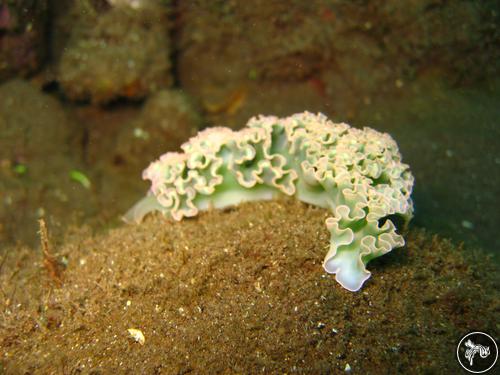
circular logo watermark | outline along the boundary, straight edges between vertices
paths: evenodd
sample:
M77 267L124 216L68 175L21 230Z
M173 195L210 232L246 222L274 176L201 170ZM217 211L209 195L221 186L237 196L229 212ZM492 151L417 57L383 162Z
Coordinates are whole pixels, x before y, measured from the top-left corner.
M457 347L457 359L461 366L468 372L478 374L485 373L494 367L498 358L498 347L494 339L488 334L481 332L472 332L462 337Z

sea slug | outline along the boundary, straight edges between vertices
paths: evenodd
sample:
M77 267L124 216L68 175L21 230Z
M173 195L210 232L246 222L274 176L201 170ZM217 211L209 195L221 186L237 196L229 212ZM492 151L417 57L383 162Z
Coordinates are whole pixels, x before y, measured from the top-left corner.
M330 248L322 264L326 272L336 274L336 279L344 288L356 292L371 275L365 267L369 261L403 245L405 241L395 225L406 225L412 217L413 205L410 197L414 180L408 165L402 163L397 144L389 135L369 128L355 129L344 123L333 123L323 115L305 112L285 118L262 116L251 118L243 130L235 131L222 127L207 128L181 146L183 153L168 152L152 163L143 173L143 178L152 181L150 192L127 212L124 220L139 222L150 211L159 211L175 220L196 216L200 210L225 207L246 201L267 200L285 194L307 203L328 209L332 216L326 219L326 227L331 234Z

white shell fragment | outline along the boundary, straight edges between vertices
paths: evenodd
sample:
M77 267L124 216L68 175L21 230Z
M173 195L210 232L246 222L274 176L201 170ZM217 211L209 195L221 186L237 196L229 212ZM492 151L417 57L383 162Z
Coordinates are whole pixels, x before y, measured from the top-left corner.
M133 339L141 345L144 345L145 343L145 337L141 330L133 328L130 328L127 330Z
M413 205L410 197L414 181L408 165L402 163L397 145L390 135L369 128L355 129L344 123L335 124L322 115L305 112L285 118L270 116L260 116L250 119L246 127L239 131L221 127L208 128L182 145L182 153L169 152L163 155L143 172L143 178L151 181L152 185L148 195L131 208L123 219L138 222L151 211L159 211L175 220L194 216L210 207L222 208L246 201L267 200L284 194L310 204L329 209L332 215L326 221L326 227L331 234L330 247L323 264L325 271L336 275L336 279L344 288L356 292L371 275L365 266L371 260L403 245L405 240L397 231L396 225L401 224L405 226L412 217Z

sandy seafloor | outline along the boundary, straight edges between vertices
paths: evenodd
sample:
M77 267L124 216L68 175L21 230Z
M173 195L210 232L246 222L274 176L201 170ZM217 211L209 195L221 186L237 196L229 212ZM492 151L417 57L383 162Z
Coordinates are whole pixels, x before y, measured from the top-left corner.
M197 218L176 223L154 215L138 226L124 226L94 237L84 231L76 231L57 252L67 260L61 287L47 275L38 254L26 249L10 253L4 262L0 281L3 293L13 299L4 302L0 339L1 369L3 373L177 373L339 373L350 367L352 373L368 374L407 373L450 374L459 372L454 349L460 337L472 328L496 332L499 303L498 269L484 253L460 247L418 228L411 229L407 236L407 246L371 262L372 277L358 294L340 288L332 276L324 273L321 264L329 240L324 225L328 212L290 199L270 202L247 203L233 209L203 213ZM145 339L143 345L133 340L128 332L130 328L141 330Z

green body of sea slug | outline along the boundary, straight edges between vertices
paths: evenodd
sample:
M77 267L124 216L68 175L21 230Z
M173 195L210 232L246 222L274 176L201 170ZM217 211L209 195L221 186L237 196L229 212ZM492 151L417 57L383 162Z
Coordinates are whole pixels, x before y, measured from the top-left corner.
M175 220L194 216L210 207L221 208L248 201L273 199L281 194L295 197L301 201L328 209L332 214L326 221L326 227L331 232L330 248L322 264L326 272L336 274L336 279L344 288L356 292L371 275L364 266L371 260L403 245L405 239L397 232L396 223L406 224L411 219L413 210L411 195L414 179L407 164L403 164L395 141L388 135L369 128L357 129L343 123L337 124L331 122L324 115L305 112L285 118L266 116L253 117L241 131L235 131L221 127L208 128L182 145L183 153L166 153L148 167L143 173L143 178L151 180L152 185L148 194L125 214L125 220L138 222L150 211L159 211Z

